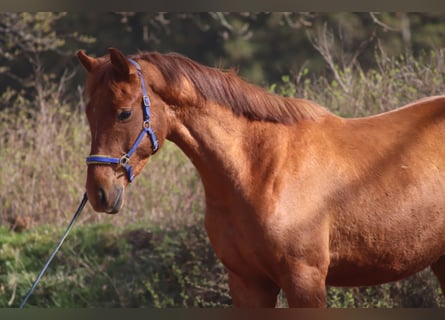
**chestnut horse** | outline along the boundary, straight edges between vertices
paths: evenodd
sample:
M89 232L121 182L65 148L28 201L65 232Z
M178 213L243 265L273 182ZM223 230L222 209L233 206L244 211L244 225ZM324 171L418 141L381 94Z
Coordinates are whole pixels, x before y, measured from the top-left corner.
M88 166L86 186L89 200L95 211L113 213L120 211L124 201L124 191L133 177L139 174L150 157L167 139L175 143L195 165L203 182L206 204L205 227L216 255L228 270L230 292L235 306L274 307L280 288L284 291L290 307L326 307L326 286L356 286L373 285L399 280L430 266L445 291L445 96L428 97L396 110L365 118L345 119L308 100L280 97L244 81L233 72L206 67L178 54L142 53L128 57L112 47L107 55L96 59L80 51L78 57L88 73L86 88L87 103L86 112L91 132L91 155L87 158Z

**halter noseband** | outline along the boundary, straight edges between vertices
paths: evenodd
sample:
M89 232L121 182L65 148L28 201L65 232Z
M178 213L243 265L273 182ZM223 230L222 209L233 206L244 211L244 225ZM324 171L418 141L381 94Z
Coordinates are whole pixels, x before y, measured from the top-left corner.
M152 145L152 155L156 152L159 146L158 141L150 123L150 100L148 96L143 76L141 66L135 61L129 58L129 62L133 64L136 67L141 84L142 93L143 97L142 102L143 116L144 120L143 123L142 130L137 138L135 142L128 152L119 158L113 157L106 155L91 155L86 158L86 162L88 165L93 164L117 164L121 166L126 170L130 184L133 181L134 177L132 166L129 164L130 158L134 153L145 135L146 134L148 135L151 141Z

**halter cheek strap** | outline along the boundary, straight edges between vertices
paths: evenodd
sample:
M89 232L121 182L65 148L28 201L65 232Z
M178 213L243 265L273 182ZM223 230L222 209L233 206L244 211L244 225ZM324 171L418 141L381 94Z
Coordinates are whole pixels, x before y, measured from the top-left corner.
M159 143L153 130L150 123L150 100L147 94L145 83L140 65L135 61L129 58L129 62L131 63L136 67L141 84L142 96L143 122L142 129L135 142L128 152L119 158L106 155L91 155L86 158L86 162L88 165L93 164L117 164L121 166L126 170L130 184L134 178L133 169L129 162L130 162L130 158L134 153L146 134L150 138L152 145L152 155L159 149Z

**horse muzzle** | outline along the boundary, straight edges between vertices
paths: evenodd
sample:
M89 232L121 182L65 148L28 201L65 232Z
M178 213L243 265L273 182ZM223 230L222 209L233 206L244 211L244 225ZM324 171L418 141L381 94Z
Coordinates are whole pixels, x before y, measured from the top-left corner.
M119 212L123 205L124 201L124 187L122 186L112 185L111 187L106 189L101 187L97 188L95 191L89 192L88 190L88 198L89 198L94 210L100 212L105 212L109 214L114 214Z

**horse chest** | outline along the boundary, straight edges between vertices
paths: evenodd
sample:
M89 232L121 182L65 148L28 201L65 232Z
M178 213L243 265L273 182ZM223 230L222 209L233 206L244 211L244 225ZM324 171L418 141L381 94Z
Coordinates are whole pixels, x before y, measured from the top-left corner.
M215 208L208 208L206 214L205 225L211 243L216 255L229 270L240 272L247 272L264 271L265 265L264 260L270 260L270 256L268 252L269 243L259 223L254 221L245 221L249 215L244 212L217 209Z

